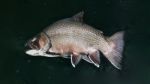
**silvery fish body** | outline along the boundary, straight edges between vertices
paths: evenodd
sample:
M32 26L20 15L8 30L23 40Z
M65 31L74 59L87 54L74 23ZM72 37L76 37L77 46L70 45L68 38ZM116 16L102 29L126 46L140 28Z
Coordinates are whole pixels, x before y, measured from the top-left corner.
M70 58L72 66L75 67L80 61L82 59L88 62L93 64L98 67L99 67L100 61L100 52L109 60L111 64L115 66L116 68L121 69L121 64L120 66L121 61L123 48L124 44L123 37L124 33L123 31L115 33L115 34L110 37L108 37L104 36L102 31L96 29L84 23L82 17L83 19L83 16L84 12L81 12L75 15L70 18L65 18L67 19L60 20L54 23L45 29L39 34L29 41L28 41L26 47L27 45L30 49L27 50L26 53L33 56L40 56L53 57L57 57Z

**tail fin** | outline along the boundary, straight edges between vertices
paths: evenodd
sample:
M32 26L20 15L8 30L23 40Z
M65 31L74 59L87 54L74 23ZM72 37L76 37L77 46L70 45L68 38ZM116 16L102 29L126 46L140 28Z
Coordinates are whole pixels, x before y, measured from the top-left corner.
M120 31L122 32L118 32L114 34L114 35L109 38L108 39L109 44L111 48L111 51L106 53L105 55L107 59L111 62L112 65L119 69L121 69L121 63L120 65L122 58L122 54L124 43L123 39L124 35L124 31Z

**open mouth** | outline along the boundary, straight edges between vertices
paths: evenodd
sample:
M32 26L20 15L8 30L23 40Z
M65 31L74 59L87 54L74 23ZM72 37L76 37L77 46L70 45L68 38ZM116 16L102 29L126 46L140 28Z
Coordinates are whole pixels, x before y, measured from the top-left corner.
M26 50L35 49L35 50L39 50L40 48L39 39L37 38L33 38L33 39L28 41L25 45Z
M29 55L36 56L43 55L47 56L51 56L52 58L52 55L61 55L59 53L51 52L49 52L50 47L52 46L49 39L45 33L42 33L38 35L28 41L25 46L25 53Z
M39 43L39 39L37 38L33 38L33 39L28 41L25 45L25 52L26 54L35 56L39 54L40 47Z
M29 55L36 56L47 54L48 56L48 54L53 55L60 55L60 54L47 51L46 52L42 51L41 50L39 42L39 39L35 38L33 38L33 39L28 41L25 45L25 53Z
M29 47L31 46L26 46L25 49L26 47L25 52L25 53L29 55L36 56L39 54L39 50L35 48Z

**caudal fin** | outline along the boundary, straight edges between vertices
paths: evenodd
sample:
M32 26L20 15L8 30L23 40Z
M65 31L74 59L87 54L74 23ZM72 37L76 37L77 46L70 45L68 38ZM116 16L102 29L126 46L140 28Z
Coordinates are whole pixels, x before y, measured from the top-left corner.
M109 38L108 39L108 40L110 47L111 50L104 54L109 61L110 61L112 65L119 69L121 69L121 64L120 64L122 59L122 55L124 43L123 39L124 35L124 31L120 31L122 32L118 32L114 34L114 35Z

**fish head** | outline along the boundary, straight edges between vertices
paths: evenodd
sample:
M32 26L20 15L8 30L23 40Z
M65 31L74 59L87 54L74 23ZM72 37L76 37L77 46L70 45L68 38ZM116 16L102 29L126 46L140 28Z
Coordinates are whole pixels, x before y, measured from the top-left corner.
M47 52L51 46L50 40L46 34L45 33L41 33L37 35L28 41L25 45L26 49L26 52L25 53L32 56L40 56Z

